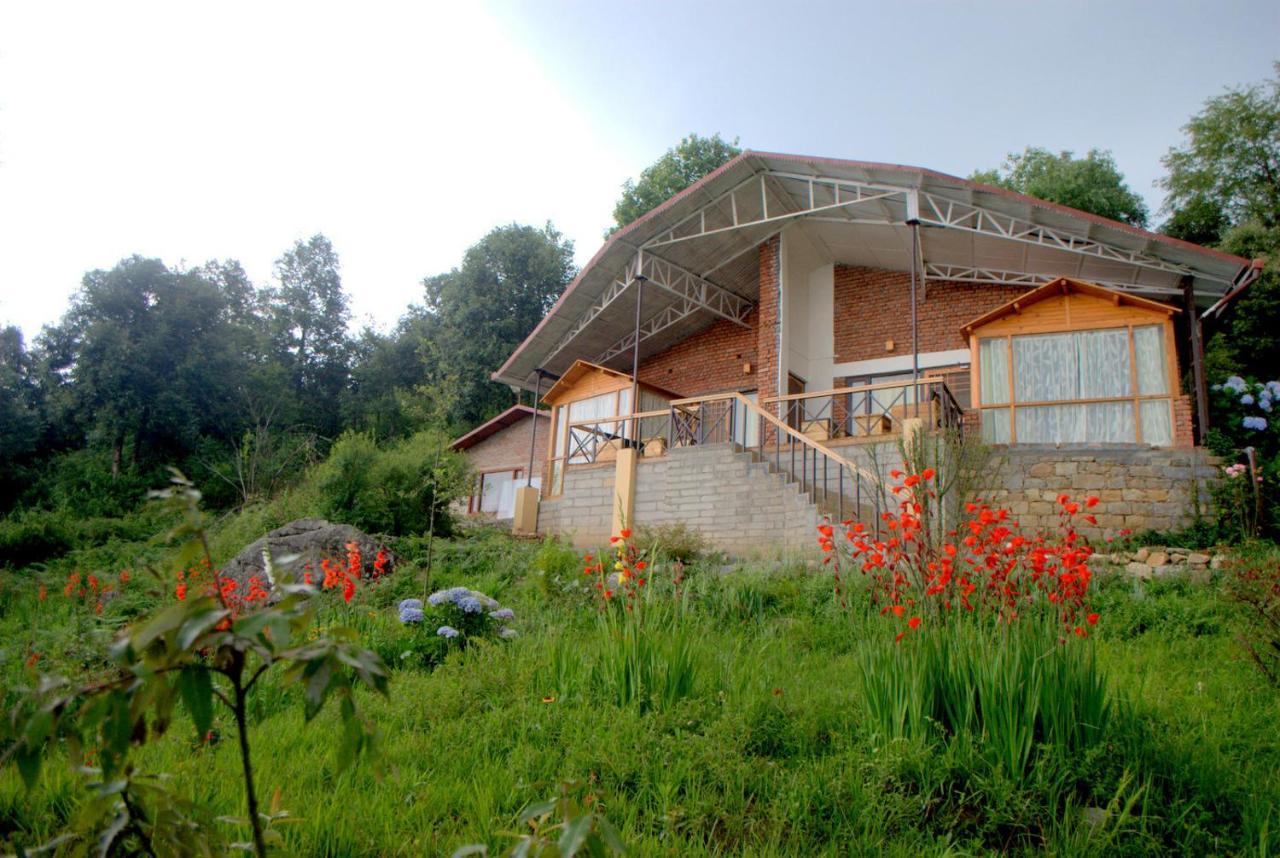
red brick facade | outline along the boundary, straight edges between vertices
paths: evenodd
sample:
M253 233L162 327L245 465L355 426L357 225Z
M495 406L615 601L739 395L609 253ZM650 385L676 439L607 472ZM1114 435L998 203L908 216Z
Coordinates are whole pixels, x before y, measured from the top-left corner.
M836 265L834 274L835 356L837 362L849 362L911 354L910 274L903 272ZM930 280L921 292L917 310L917 325L920 352L944 351L969 347L959 329L963 324L1014 299L1028 290L1023 286L995 286ZM885 348L889 339L895 343L892 352Z
M750 328L743 328L725 320L718 320L709 327L642 363L639 369L640 380L684 397L696 396L732 390L747 390L755 387L757 376L757 311L753 311L746 320ZM744 372L744 365L750 363L751 373Z
M776 236L759 246L759 284L757 338L757 352L759 360L757 388L760 400L778 395L779 292L780 270L780 237Z
M488 471L526 468L528 464L531 440L536 441L535 463L539 464L546 458L550 429L550 419L545 417L537 417L537 439L531 439L530 435L535 422L527 418L496 432L489 437L464 450L462 454L474 471L478 473Z
M1193 410L1191 398L1186 395L1178 395L1173 398L1173 438L1175 447L1184 448L1193 448L1195 444L1193 428Z

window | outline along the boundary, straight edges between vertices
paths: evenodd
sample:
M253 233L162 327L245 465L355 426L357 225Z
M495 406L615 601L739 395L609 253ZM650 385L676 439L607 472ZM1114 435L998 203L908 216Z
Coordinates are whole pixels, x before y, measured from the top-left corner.
M1145 443L1160 446L1172 444L1172 416L1164 325L1149 325L1066 332L980 338L978 345L978 373L983 440L991 443Z

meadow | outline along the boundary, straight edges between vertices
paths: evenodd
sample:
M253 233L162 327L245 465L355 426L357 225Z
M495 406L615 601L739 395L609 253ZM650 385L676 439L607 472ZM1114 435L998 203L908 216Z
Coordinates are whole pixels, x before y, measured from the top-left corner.
M989 711L980 730L891 728L875 695L894 689L874 677L902 667L904 645L855 579L837 597L830 570L813 563L735 562L704 554L681 565L654 551L637 602L646 619L625 648L577 552L556 542L527 542L484 528L434 543L429 570L425 538L391 540L399 567L346 602L337 593L321 593L318 629L347 625L390 666L389 695L358 691L360 708L380 732L377 752L340 771L334 760L342 726L332 707L305 723L298 688L282 686L268 673L250 699L251 744L261 800L292 815L279 828L287 855L448 855L472 845L500 855L526 838L556 840L564 814L606 819L633 855L683 855L1271 854L1280 843L1274 812L1280 802L1280 697L1238 645L1251 626L1223 585L1236 567L1275 568L1275 548L1251 546L1207 585L1183 580L1136 581L1098 569L1089 608L1101 617L1085 639L1069 641L1098 678L1109 714L1097 733L1073 744L1028 732L1013 765L996 745L1004 735ZM0 613L5 706L41 672L88 675L102 669L109 638L132 620L174 600L172 574L135 567L122 583L118 568L98 574L120 594L101 601L67 584L79 562L108 559L103 551L4 576ZM180 706L171 729L135 752L139 769L170 775L172 788L215 817L243 817L243 794L231 720L219 712L208 735L199 736ZM0 772L0 842L8 853L45 842L66 828L86 798L85 782L55 749L31 791L11 765ZM397 605L452 586L483 592L512 610L511 637L475 634L464 648L435 634L435 623L403 623ZM164 546L119 542L111 559L148 552L163 570ZM947 638L953 655L968 647L978 670L988 638ZM246 838L246 827L217 822L227 840ZM253 524L228 519L218 531L235 535ZM560 809L538 806L560 796Z

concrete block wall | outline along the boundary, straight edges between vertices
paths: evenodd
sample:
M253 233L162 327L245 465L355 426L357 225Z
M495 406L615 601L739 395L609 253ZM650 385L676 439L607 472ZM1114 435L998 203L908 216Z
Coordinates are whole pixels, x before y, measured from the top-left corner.
M1217 461L1201 449L1166 449L1137 447L1056 447L1018 446L997 451L992 457L992 503L1009 508L1025 530L1055 529L1058 521L1057 497L1064 493L1078 499L1097 495L1101 503L1093 510L1098 522L1097 528L1085 526L1081 529L1091 540L1115 536L1119 531L1174 530L1193 523L1197 502L1206 517L1211 515L1208 485L1219 477Z
M702 534L712 546L737 555L789 555L814 553L820 515L815 505L792 484L733 445L722 444L691 448L677 448L661 459L642 459L637 463L634 523L638 526L684 523ZM609 537L614 470L612 465L573 469L567 472L563 496L541 502L539 532L567 536L578 547L587 548L606 544Z

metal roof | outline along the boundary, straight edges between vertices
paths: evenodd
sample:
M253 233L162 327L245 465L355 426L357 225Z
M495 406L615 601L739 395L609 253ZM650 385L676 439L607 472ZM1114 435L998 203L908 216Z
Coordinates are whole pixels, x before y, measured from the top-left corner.
M561 374L578 357L604 365L629 366L635 320L635 289L643 278L641 360L658 353L720 319L744 326L758 296L757 246L786 228L797 228L833 263L905 271L911 266L911 218L920 223L920 269L926 279L1036 287L1063 275L1150 297L1181 300L1181 277L1190 276L1198 305L1215 308L1254 278L1257 270L1249 260L1002 189L919 167L746 151L610 237L569 286L544 319L492 377L506 383L531 389L535 369Z
M497 433L534 414L535 410L529 406L521 404L517 404L471 430L451 443L449 448L456 451L466 450ZM551 415L548 411L537 410L537 417L549 420Z

